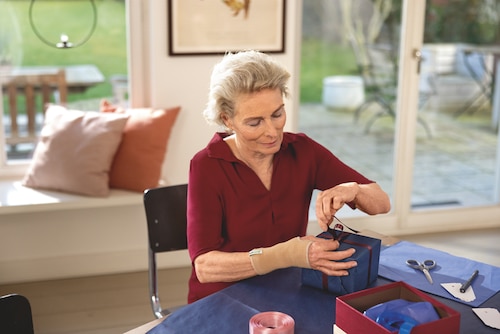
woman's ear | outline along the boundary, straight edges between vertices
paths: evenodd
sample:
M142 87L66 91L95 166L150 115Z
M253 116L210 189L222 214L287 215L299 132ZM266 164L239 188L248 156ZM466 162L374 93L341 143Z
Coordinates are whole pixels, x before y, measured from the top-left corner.
M232 129L231 122L231 121L227 115L226 114L222 114L221 116L221 120L222 120L226 128L231 129Z

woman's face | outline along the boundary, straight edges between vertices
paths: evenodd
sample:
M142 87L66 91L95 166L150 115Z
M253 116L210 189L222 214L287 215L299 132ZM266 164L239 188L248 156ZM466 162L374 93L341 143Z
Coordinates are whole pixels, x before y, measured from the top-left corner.
M259 155L268 155L278 152L282 142L283 136L283 131L286 121L286 115L281 91L278 89L266 89L261 91L249 94L240 95L235 102L235 113L234 117L230 119L226 119L226 125L234 131L238 148L248 154Z

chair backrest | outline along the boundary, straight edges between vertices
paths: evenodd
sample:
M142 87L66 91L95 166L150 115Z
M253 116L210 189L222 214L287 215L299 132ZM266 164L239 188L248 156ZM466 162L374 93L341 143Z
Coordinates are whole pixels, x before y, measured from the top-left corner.
M13 145L24 143L35 143L38 139L38 133L43 122L43 117L48 104L52 102L63 105L67 103L67 87L65 74L65 70L61 70L56 73L50 74L15 75L7 79L4 85L8 98L8 103L7 112L9 116L7 120L6 131L6 144Z
M162 309L159 298L156 259L156 253L187 249L187 219L186 215L187 205L187 184L176 185L149 189L144 192L144 205L146 216L148 232L149 253L149 285L151 305L155 316L160 318L171 312L167 309Z
M28 300L26 297L16 294L11 294L0 297L0 333L19 334L34 334L31 308Z

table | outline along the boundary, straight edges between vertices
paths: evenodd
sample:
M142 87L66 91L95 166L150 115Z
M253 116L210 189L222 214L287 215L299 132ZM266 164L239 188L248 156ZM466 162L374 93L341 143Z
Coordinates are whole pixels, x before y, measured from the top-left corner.
M221 334L248 333L248 320L254 314L265 311L278 311L288 314L295 319L295 334L319 334L332 333L335 320L335 295L310 287L301 285L301 270L297 268L286 268L263 276L259 276L239 282L225 289L176 311L147 333L155 334L174 333L216 333ZM485 326L478 317L474 314L469 306L442 297L432 296L437 300L453 308L461 313L460 333L494 333L499 334L497 330ZM500 293L496 294L480 307L500 307ZM388 284L389 280L379 278L372 286Z
M5 76L27 75L50 74L56 74L61 69L65 69L66 81L69 93L79 93L84 92L89 88L97 84L104 82L105 78L97 66L92 64L83 64L79 65L57 66L28 66L12 68Z

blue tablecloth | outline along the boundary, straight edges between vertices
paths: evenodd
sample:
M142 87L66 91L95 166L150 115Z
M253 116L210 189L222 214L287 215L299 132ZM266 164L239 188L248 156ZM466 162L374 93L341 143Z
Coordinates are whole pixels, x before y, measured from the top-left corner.
M500 267L490 265L465 258L452 255L448 253L425 247L406 241L402 241L394 245L388 247L384 247L381 253L379 268L379 276L395 281L403 281L423 291L469 305L475 307L480 305L497 293L500 289ZM462 283L466 281L476 269L479 270L479 276L471 283L477 300L470 302L464 302L454 297L445 290L440 284L443 283ZM406 259L414 259L420 262L429 259L436 261L437 265L430 272L434 282L433 285L429 283L421 271L413 269L406 265Z
M242 281L219 292L198 301L175 312L148 333L154 334L195 333L214 333L221 334L248 333L249 321L254 314L267 311L276 311L285 313L291 316L295 322L295 334L316 334L332 333L335 315L335 295L313 288L301 285L301 271L297 267L275 271L269 274Z
M256 313L267 311L279 311L290 315L295 321L295 334L324 334L331 333L335 322L335 302L336 296L328 292L310 287L301 284L301 268L289 268L275 271L269 274L242 281L212 295L177 310L149 332L151 334L224 334L249 333L249 320ZM437 300L453 308L461 313L460 328L460 334L472 333L498 334L498 330L486 327L472 311L470 306L445 298L432 296ZM480 306L500 308L500 292ZM428 256L437 260L439 265L443 261L437 251L432 250L431 254L421 253L412 253L419 258ZM378 286L390 283L388 279L380 278L371 286ZM381 262L385 263L386 255L386 250L381 252ZM433 278L438 279L437 273L433 273ZM427 282L421 273L416 273L421 275L424 281ZM484 279L477 283L483 283Z

